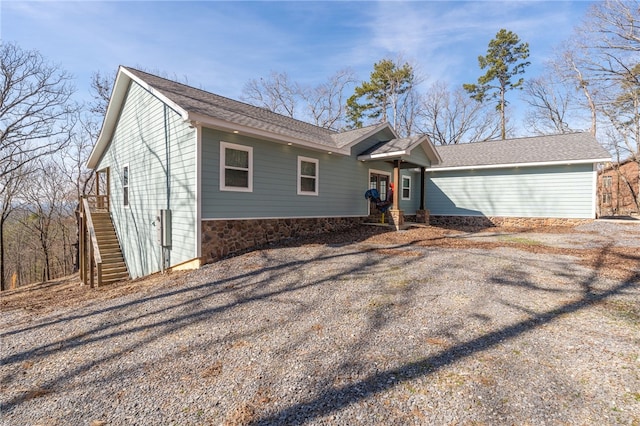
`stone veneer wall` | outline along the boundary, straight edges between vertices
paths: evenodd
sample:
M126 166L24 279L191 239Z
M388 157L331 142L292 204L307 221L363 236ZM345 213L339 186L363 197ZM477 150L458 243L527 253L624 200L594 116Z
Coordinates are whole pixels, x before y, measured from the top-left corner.
M429 224L434 226L455 227L493 227L498 226L520 228L529 228L559 226L575 226L586 223L591 223L593 219L548 218L509 217L462 216L437 216L431 215L429 219Z
M367 217L343 217L339 218L306 218L284 219L212 220L203 221L201 226L202 236L202 260L207 263L220 259L231 254L238 253L248 249L285 239L345 230L359 225L367 221Z

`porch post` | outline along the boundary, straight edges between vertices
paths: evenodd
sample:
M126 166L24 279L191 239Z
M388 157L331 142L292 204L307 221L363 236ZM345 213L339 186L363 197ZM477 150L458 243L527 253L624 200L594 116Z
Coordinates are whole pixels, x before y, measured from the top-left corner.
M424 211L425 207L425 203L424 205L425 199L425 167L420 167L420 205L419 209Z
M401 191L400 172L400 160L395 160L394 162L393 181L394 185L393 198L393 202L392 207L389 211L390 215L390 223L394 226L397 231L404 223L404 216L403 211L399 209L399 191Z
M425 167L420 167L420 206L416 213L416 223L429 223L429 212L425 208Z
M84 224L85 220L82 197L79 199L78 216L78 224L79 228L78 233L79 252L78 256L79 274L81 280L83 284L87 284L86 280L85 265L86 260L85 245L85 228Z
M399 197L398 195L401 188L400 181L400 160L394 160L393 182L394 184L393 199L392 210L399 210Z

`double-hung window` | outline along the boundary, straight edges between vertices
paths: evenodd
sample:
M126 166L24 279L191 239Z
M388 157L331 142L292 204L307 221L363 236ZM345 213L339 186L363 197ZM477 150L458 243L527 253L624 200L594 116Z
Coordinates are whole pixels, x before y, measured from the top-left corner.
M252 147L224 142L220 142L220 191L229 191L252 192L253 186L253 149Z
M402 192L401 199L404 200L410 200L411 198L411 177L407 176L403 176L402 179Z
M319 171L319 161L316 159L299 156L298 159L297 188L297 195L318 195Z
M123 199L123 206L125 207L129 207L129 165L124 165L122 171L122 177Z

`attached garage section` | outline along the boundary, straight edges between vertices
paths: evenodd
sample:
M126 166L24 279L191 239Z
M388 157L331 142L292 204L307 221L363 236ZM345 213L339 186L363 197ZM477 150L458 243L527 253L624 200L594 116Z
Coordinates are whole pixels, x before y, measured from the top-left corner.
M501 140L435 147L442 161L427 169L426 196L426 206L431 216L430 223L443 225L520 226L550 225L594 219L596 215L596 198L597 164L611 160L610 156L590 133L572 133L568 134Z
M465 216L547 218L573 218L586 219L595 217L595 195L596 174L593 164L492 168L446 171L429 171L427 180L426 193L427 206L432 216Z

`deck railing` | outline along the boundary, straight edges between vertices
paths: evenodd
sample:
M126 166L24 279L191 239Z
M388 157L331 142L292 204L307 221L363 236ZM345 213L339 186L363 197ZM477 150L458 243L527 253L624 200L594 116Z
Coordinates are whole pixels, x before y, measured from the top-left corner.
M90 284L91 288L95 287L95 278L97 275L97 286L102 285L102 260L91 213L92 210L99 210L108 209L109 197L106 195L86 195L81 198L80 207L80 277L84 284Z

